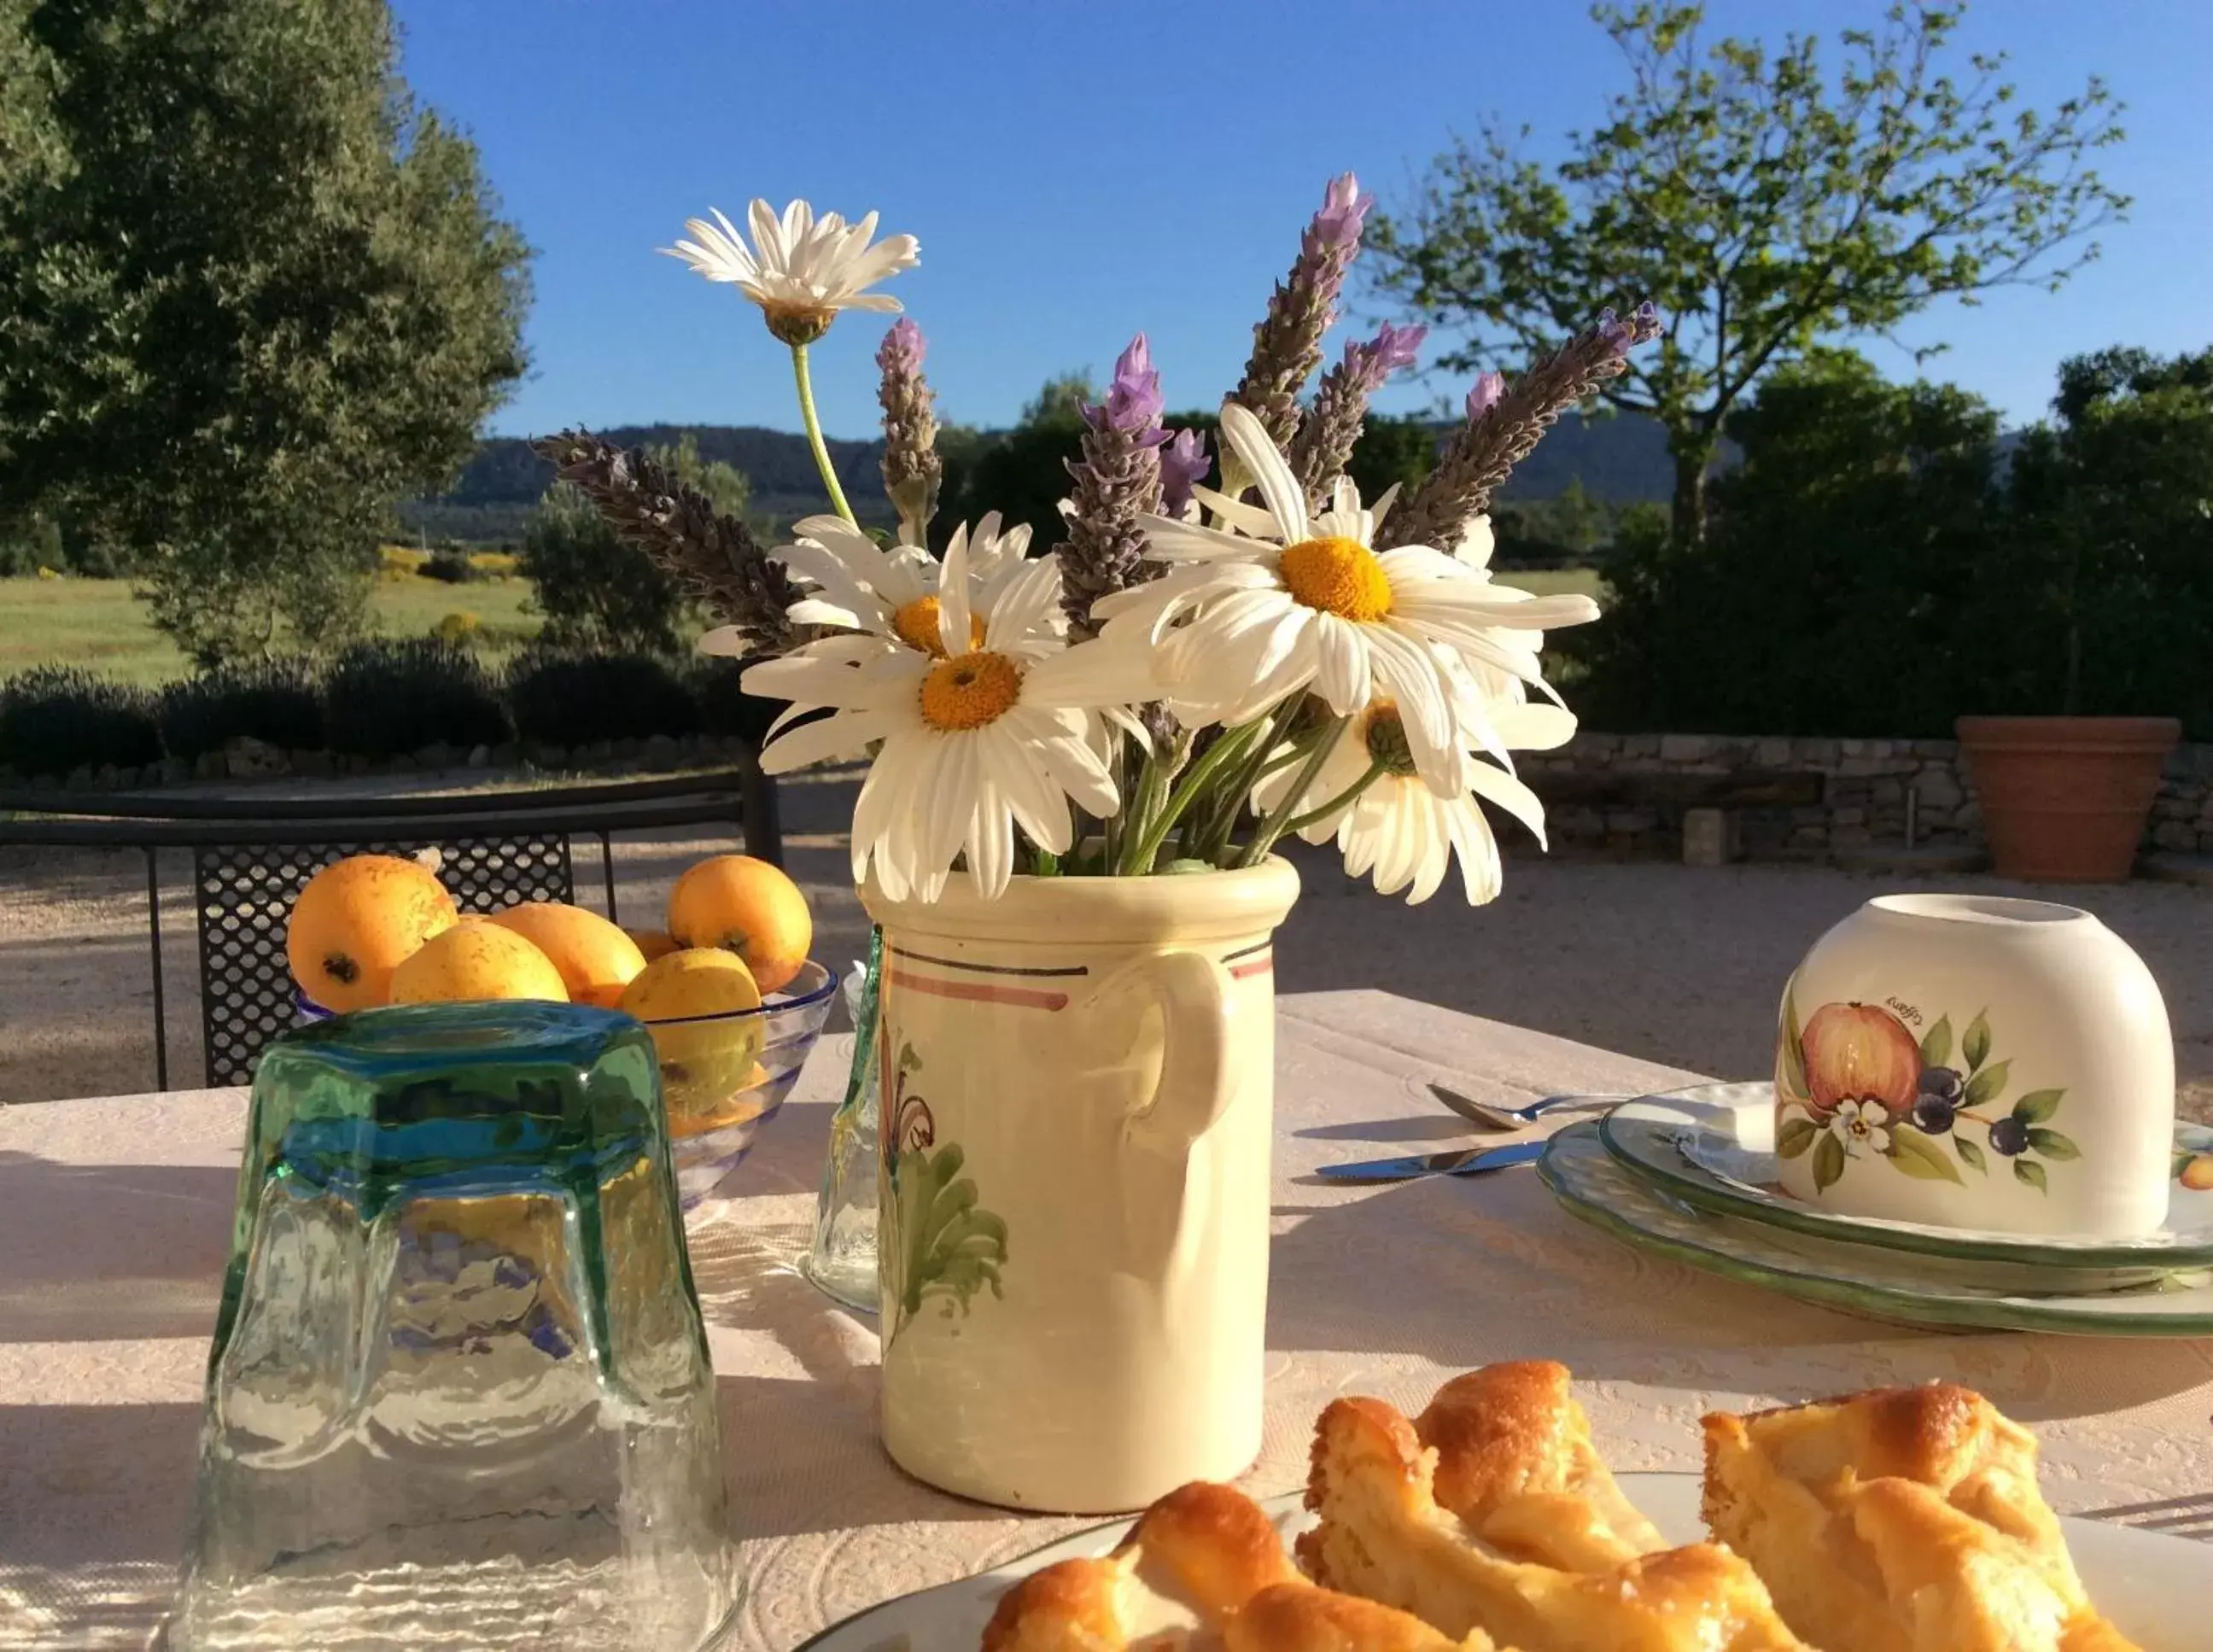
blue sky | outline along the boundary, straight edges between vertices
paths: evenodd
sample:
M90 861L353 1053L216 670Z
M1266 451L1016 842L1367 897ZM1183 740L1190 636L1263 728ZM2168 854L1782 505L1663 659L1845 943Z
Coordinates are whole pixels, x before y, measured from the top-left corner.
M891 286L927 331L942 414L984 426L1006 423L1049 374L1105 367L1136 330L1149 333L1172 406L1212 404L1236 378L1254 321L1328 175L1351 167L1391 204L1455 129L1472 132L1486 111L1533 128L1539 157L1569 129L1590 125L1622 78L1618 54L1573 0L1209 0L1179 6L1058 0L394 0L417 93L472 132L506 208L539 250L528 337L535 369L493 428L509 435L658 420L796 427L787 359L741 301L655 253L710 204L738 216L751 196L795 196L920 237L923 264ZM1929 369L1978 391L2017 422L2042 413L2061 357L2120 341L2168 351L2213 344L2213 201L2204 116L2213 11L2204 0L1986 0L1968 15L1963 44L2009 51L2025 98L2045 107L2100 72L2129 104L2129 140L2099 162L2110 182L2137 198L2130 221L2103 232L2104 256L2058 295L2014 290L1971 310L1950 303L1908 325L1906 340L1952 345ZM850 317L814 350L817 395L832 435L873 433L875 320ZM1871 22L1877 0L1716 0L1709 15L1716 30L1769 34ZM1393 389L1396 406L1416 406L1454 387L1434 380ZM1869 353L1902 376L1911 360L1878 342Z

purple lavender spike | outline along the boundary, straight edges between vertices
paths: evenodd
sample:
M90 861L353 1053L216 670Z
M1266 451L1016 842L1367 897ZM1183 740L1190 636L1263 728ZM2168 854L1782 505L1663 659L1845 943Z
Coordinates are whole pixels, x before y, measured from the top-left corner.
M1180 517L1192 499L1193 487L1204 482L1212 466L1203 432L1194 430L1186 430L1177 432L1159 454L1163 500L1163 515Z

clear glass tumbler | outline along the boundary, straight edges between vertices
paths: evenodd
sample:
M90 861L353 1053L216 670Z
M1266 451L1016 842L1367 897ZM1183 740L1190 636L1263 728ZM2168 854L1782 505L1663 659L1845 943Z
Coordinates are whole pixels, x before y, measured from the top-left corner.
M832 1119L810 1252L802 1265L803 1273L824 1293L847 1308L871 1316L879 1312L877 1236L879 1196L878 995L882 948L881 931L872 931L869 960L846 979L845 996L855 1028L855 1048L844 1097Z
M651 1042L635 1021L583 1006L506 1003L395 1008L342 1016L282 1035L258 1071L229 1267L213 1347L184 1578L165 1644L183 1652L413 1646L690 1652L720 1638L741 1599L728 1528L713 1375L684 1247Z

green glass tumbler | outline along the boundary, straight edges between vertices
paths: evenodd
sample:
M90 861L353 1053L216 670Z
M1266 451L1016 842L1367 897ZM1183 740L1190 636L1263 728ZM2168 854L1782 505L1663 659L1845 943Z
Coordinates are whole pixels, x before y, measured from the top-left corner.
M694 1652L726 1631L741 1600L728 1527L713 1375L684 1246L652 1043L636 1021L581 1005L501 1003L404 1007L345 1015L282 1035L257 1072L230 1258L207 1377L206 1409L182 1585L166 1642L180 1652L393 1645Z

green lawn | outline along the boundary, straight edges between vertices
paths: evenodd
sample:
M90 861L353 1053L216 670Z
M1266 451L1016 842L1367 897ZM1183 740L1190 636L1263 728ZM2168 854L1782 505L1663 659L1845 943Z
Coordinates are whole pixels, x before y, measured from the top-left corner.
M0 680L42 663L82 666L124 680L154 687L186 674L185 661L169 639L150 625L145 607L133 599L128 580L0 578ZM514 576L459 585L407 576L378 579L371 602L378 631L394 637L426 636L448 613L467 612L479 617L491 649L509 649L536 632L538 618L521 610L531 587Z
M168 638L151 625L126 580L0 578L0 681L34 665L80 665L124 680L154 687L186 674L185 661ZM487 648L502 652L527 639L538 629L538 617L522 612L530 588L525 581L512 576L456 586L410 575L379 578L372 604L377 628L387 636L425 636L450 612L472 612L484 626ZM1575 592L1598 595L1601 582L1592 569L1501 573L1500 581L1541 594Z

